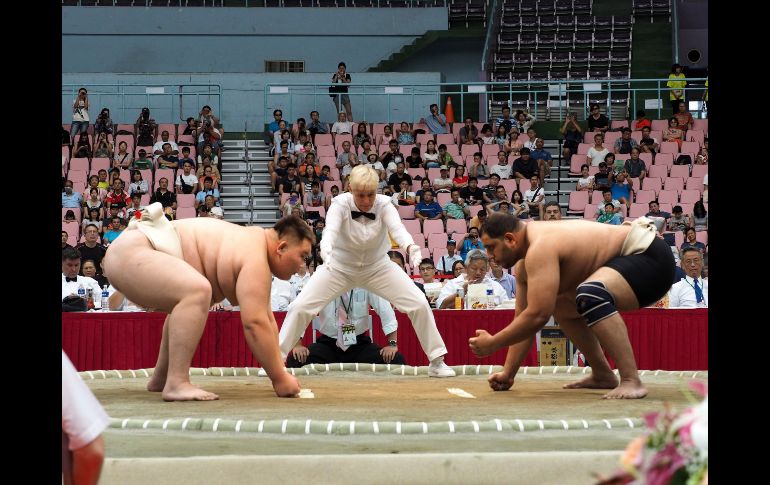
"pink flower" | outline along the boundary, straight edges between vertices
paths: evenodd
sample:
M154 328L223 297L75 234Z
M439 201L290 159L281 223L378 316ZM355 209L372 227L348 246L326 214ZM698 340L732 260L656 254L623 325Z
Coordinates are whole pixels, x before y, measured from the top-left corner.
M698 393L701 397L705 397L707 393L707 384L702 381L691 380L688 385L690 389Z

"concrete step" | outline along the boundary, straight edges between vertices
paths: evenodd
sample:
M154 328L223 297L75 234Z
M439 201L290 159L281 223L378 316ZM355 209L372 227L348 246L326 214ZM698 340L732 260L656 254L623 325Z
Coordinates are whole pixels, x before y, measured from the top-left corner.
M246 209L249 205L249 199L247 195L242 197L222 197L221 201L223 208ZM277 201L273 198L254 198L252 202L254 210L278 210Z
M254 225L259 225L263 227L272 227L279 219L277 211L254 210L253 215L253 219ZM225 219L231 222L244 224L249 222L251 213L245 210L233 210L225 212Z
M222 166L223 172L228 174L241 173L245 175L248 170L248 166L249 164L253 172L267 172L268 161L249 161L247 166L247 162L239 161L230 161L222 160Z
M249 187L245 185L238 185L235 184L231 185L221 185L220 192L223 197L229 197L248 196L249 192ZM251 185L251 193L253 196L270 197L275 197L270 191L270 187L262 185Z
M220 182L220 184L247 184L247 174L232 174L224 173ZM252 173L251 184L261 184L266 186L270 186L270 178L269 173L266 172L262 173Z

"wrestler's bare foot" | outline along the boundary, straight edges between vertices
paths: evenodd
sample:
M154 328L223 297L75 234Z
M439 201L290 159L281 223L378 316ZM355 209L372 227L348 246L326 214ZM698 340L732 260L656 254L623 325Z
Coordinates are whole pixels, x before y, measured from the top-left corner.
M162 392L165 386L166 382L166 375L162 375L156 371L151 377L147 385L147 390L151 392Z
M618 385L618 379L613 373L605 374L595 374L594 373L579 381L564 385L563 388L568 389L577 389L581 388L598 389L615 389Z
M633 380L621 380L621 383L614 389L603 396L603 399L638 399L643 398L647 395L647 391L639 379L635 379Z
M195 386L188 382L184 383L181 383L172 388L168 386L163 391L162 396L165 401L189 401L193 400L198 401L207 401L219 399L219 396L213 393L206 391Z

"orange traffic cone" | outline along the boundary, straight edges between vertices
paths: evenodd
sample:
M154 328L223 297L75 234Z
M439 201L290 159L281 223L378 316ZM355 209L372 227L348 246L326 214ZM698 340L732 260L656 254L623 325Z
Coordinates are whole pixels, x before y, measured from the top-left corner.
M454 123L455 122L455 118L452 105L452 101L450 96L448 96L444 112L446 119L446 121L450 123Z

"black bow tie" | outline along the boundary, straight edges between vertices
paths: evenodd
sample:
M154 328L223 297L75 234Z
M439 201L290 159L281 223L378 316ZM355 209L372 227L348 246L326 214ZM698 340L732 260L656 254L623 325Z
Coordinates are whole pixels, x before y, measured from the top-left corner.
M71 277L65 277L66 282L77 282L77 277L69 278Z
M363 216L368 218L372 220L375 220L375 214L366 212L352 211L351 210L352 218L355 218L353 219Z

